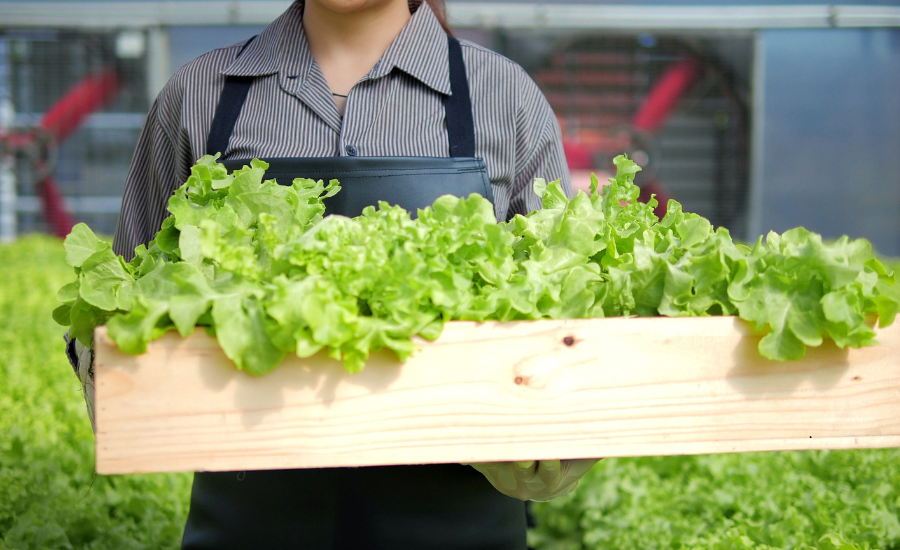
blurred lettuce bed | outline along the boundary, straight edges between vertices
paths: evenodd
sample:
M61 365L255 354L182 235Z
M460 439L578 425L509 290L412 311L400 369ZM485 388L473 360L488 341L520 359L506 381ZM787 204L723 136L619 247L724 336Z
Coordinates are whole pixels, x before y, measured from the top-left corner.
M604 459L584 478L574 494L533 507L539 525L529 533L529 544L540 550L658 549L699 548L728 550L735 549L816 549L853 550L900 547L900 449L878 450L761 453L680 457ZM900 300L900 283L890 287L881 283L881 290ZM900 259L884 262L900 276Z
M10 245L0 246L0 423L0 549L155 549L178 548L188 505L191 475L94 476L94 442L79 384L64 356L63 329L50 318L57 289L74 277L65 262L61 242L47 237L29 237Z
M784 453L604 460L594 469L573 495L534 507L539 526L530 533L531 543L539 550L655 548L900 548L900 450ZM0 422L0 549L178 549L188 505L191 474L122 476L105 477L93 475L93 440L78 383L63 355L62 330L49 316L56 304L55 291L71 279L59 241L43 237L30 237L0 248ZM900 296L900 284L889 291Z
M529 534L530 543L539 550L624 549L826 549L843 550L897 548L900 543L898 515L900 492L900 453L896 450L762 453L756 454L606 460L603 467L595 467L572 495L534 506L539 526Z

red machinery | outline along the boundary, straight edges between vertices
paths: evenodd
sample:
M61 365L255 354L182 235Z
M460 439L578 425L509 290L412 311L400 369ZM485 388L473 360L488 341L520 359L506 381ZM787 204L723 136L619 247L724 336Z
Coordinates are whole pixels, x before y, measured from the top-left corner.
M594 154L599 150L612 150L621 151L642 149L641 145L649 143L653 134L663 126L682 98L701 75L700 63L692 56L675 62L666 69L657 81L639 108L622 136L615 138L610 143L608 138L602 143L594 143L589 140L564 140L564 148L570 169L579 170L594 168ZM670 197L654 175L650 174L641 183L641 200L645 202L655 195L659 204L656 210L657 215L661 217L665 214L667 201Z
M56 146L76 131L88 116L111 101L122 85L117 70L108 68L86 77L73 87L45 114L37 128L24 132L9 134L2 138L2 145L10 152L23 154L33 165L37 180L37 191L41 199L44 215L54 234L63 237L69 233L74 223L73 218L66 210L52 175L52 154ZM639 149L641 143L647 143L673 112L684 95L701 74L700 64L692 56L674 63L665 70L635 114L628 129L628 136L613 143L606 143L604 149L627 150ZM592 168L596 145L566 140L563 145L571 168ZM648 201L651 195L656 195L658 202L657 213L663 216L669 196L656 177L651 174L641 182L641 200Z
M667 68L650 92L636 114L632 123L634 131L649 136L662 127L677 106L680 100L698 78L701 71L700 65L693 57L676 62ZM641 191L640 200L646 202L655 195L658 202L655 213L660 219L666 214L666 206L670 197L655 175L641 185Z
M121 87L121 80L115 69L105 69L83 79L71 89L45 113L38 127L24 132L12 133L3 136L1 145L7 152L25 157L31 162L37 181L37 191L41 199L45 219L55 235L65 237L74 225L73 218L66 210L52 175L52 157L57 145L76 131L88 116L111 101Z

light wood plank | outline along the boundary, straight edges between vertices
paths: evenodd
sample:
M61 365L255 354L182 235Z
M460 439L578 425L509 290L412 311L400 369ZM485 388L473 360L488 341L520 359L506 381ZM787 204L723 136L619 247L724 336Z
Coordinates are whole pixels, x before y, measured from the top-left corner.
M137 357L120 353L101 326L96 332L97 472L106 473L239 470L685 454L779 450L900 447L900 323L879 332L880 346L843 351L830 344L810 350L802 362L776 363L758 356L757 341L744 323L730 316L686 319L646 318L491 323L451 322L437 342L420 342L421 350L403 365L388 353L374 354L362 373L351 375L323 355L304 360L292 357L270 374L255 378L237 370L202 330L183 340L172 332L150 345L148 353Z

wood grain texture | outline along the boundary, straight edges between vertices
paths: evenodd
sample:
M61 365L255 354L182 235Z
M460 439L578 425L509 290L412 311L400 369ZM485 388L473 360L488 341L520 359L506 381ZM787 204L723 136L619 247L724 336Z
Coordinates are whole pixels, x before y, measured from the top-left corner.
M780 450L900 447L900 323L879 331L879 346L843 351L828 343L809 352L803 361L779 363L762 359L756 349L758 340L741 321L728 317L703 318L628 318L500 323L451 322L437 342L420 342L421 350L403 365L388 353L374 354L362 373L351 375L323 354L304 360L292 357L270 374L256 378L237 370L223 355L215 341L200 330L184 340L173 332L151 344L143 356L122 355L101 326L96 332L97 471L103 474L176 471L210 471L715 453Z

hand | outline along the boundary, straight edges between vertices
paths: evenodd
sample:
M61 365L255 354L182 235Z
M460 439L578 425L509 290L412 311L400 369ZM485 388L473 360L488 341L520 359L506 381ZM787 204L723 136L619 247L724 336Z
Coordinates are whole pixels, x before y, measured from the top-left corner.
M581 477L601 459L578 459L574 460L550 460L515 462L500 462L468 464L484 475L495 488L502 493L520 500L547 501L570 492L576 487Z
M94 415L94 357L93 350L89 347L84 345L75 338L70 339L68 333L64 337L66 341L66 354L73 369L76 375L80 380L89 417L93 431L96 433L96 427Z

